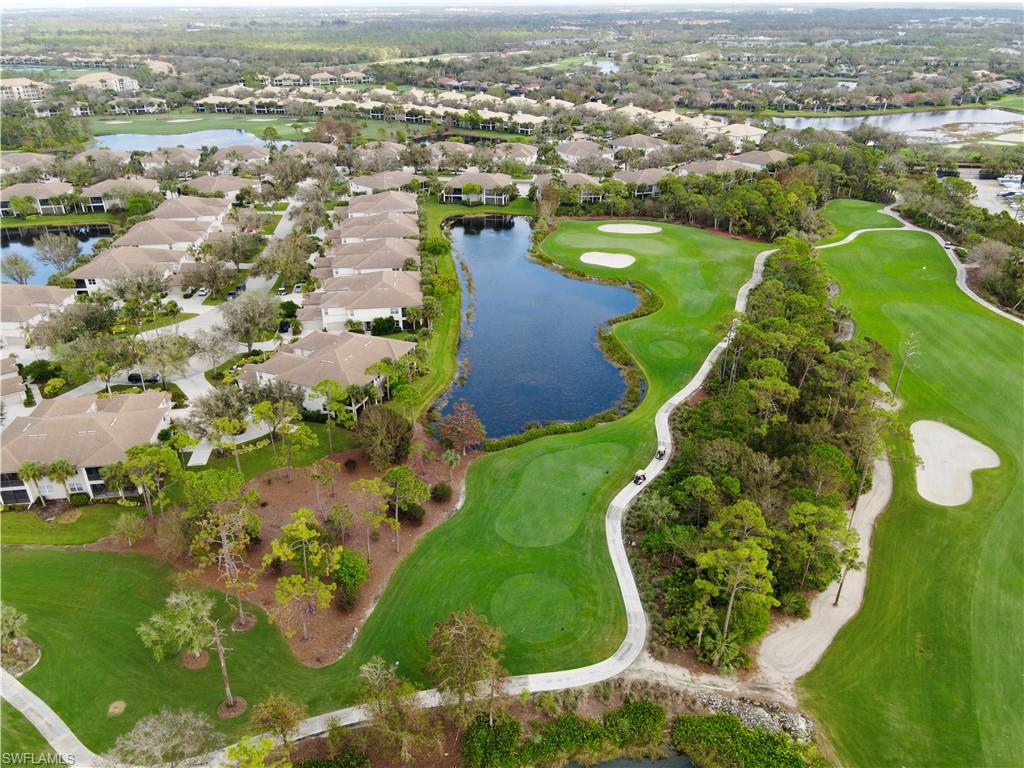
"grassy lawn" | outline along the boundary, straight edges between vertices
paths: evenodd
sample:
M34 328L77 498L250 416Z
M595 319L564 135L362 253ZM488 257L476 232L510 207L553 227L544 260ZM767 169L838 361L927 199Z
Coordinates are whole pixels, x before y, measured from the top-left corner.
M36 761L42 764L46 756L55 754L38 730L16 709L6 701L0 701L0 740L5 754L18 753L31 753L40 757Z
M296 665L275 628L265 626L234 639L231 663L236 691L254 703L273 688L304 698L314 713L352 702L359 666L375 653L401 664L400 671L422 685L428 630L448 613L474 604L507 632L505 665L514 674L578 666L605 658L620 644L625 628L625 616L607 550L603 519L608 502L639 462L649 460L655 441L652 417L659 404L691 378L716 340L711 331L732 308L736 290L749 276L758 245L670 225L651 237L599 233L599 222L567 222L544 245L550 257L599 276L643 281L662 297L665 305L655 314L618 325L613 331L637 358L649 378L648 396L635 412L616 422L582 433L550 437L484 457L470 469L466 502L459 514L424 537L402 563L348 655L327 669L312 670ZM45 698L92 748L105 748L138 717L163 705L212 710L220 697L213 668L193 673L170 661L155 665L135 637L134 626L153 611L171 588L169 574L144 557L85 552L13 551L2 562L6 598L28 614L47 661L27 676L24 682ZM577 256L587 250L626 251L638 261L625 271L581 265ZM243 457L247 475L270 468L270 447ZM130 707L120 722L112 722L104 712L115 698L126 698ZM447 210L432 205L429 216L436 227ZM246 725L244 719L221 725L233 734ZM234 465L229 455L212 465Z
M919 333L918 354L910 361L900 391L906 424L926 418L942 421L991 447L1000 457L1001 467L974 473L974 495L969 503L952 509L928 503L917 495L913 466L896 461L894 499L876 527L866 599L861 611L841 632L817 667L801 681L802 703L813 712L845 764L860 766L958 765L1007 766L1024 764L1024 683L1019 672L1024 652L1024 564L1019 543L1024 539L1022 464L1024 330L970 300L955 287L953 267L939 245L924 233L868 233L847 246L822 252L862 335L874 337L895 353L911 331Z
M302 140L315 124L315 120L298 121L295 117L287 115L257 115L241 113L195 113L190 108L153 115L111 116L93 116L90 120L92 130L102 146L102 136L113 134L172 135L211 130L244 130L259 136L268 127L273 127L281 140ZM369 139L378 139L427 133L433 130L432 126L357 118L351 121L360 126L362 136Z
M261 235L273 235L279 223L284 215L272 214L268 216L268 222L262 226L259 231ZM285 204L285 208L287 208L287 204Z
M433 334L427 344L427 374L416 379L413 384L421 397L416 409L419 416L447 389L454 375L459 331L461 319L461 292L457 291L441 298L441 316L434 322ZM524 199L518 199L508 206L478 206L468 207L456 204L445 204L432 200L420 205L426 216L426 238L442 236L442 223L447 219L465 215L493 213L502 213L532 216L535 212L532 203ZM452 256L439 259L437 274L457 280L458 276Z
M842 240L851 233L859 229L878 228L898 228L903 225L896 219L882 212L876 203L854 200L832 200L822 210L823 215L831 221L836 229L834 234L819 241L819 244L826 244Z
M78 545L92 542L109 535L113 520L123 512L137 510L119 506L114 503L99 503L75 509L81 514L72 522L64 522L57 520L48 523L41 520L37 515L35 510L19 511L8 511L0 514L0 541L5 545L44 545L57 546Z
M1011 110L1020 112L1024 112L1024 95L1016 94L1011 94L1002 97L999 99L989 103L987 106L997 108Z
M140 326L139 332L142 332L170 326L198 316L196 313L181 313L173 317L169 315L158 315L156 320L147 322Z
M6 229L13 228L48 226L70 226L106 224L111 225L117 223L116 217L108 213L76 213L63 215L36 215L22 218L16 217L4 217L0 222L0 228Z

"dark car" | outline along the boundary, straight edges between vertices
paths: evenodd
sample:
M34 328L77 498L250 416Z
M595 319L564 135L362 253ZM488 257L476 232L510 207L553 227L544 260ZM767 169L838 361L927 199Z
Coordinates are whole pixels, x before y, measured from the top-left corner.
M128 374L127 380L131 384L141 384L143 381L143 374L136 372ZM145 382L148 384L155 384L160 382L161 378L159 374L155 373L145 373Z
M235 286L235 291L239 292L240 293L245 291L246 289L246 285L243 281L243 283L240 283Z
M291 325L290 321L286 320L282 320L279 324L278 329L278 333L284 334L290 331Z
M231 290L233 291L229 291L226 295L226 299L230 300L235 298L238 296L238 292L235 290Z

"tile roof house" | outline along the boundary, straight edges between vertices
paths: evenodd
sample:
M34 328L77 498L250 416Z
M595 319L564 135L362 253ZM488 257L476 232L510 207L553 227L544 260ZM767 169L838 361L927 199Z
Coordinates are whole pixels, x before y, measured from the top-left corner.
M113 495L103 483L100 472L103 467L125 459L127 450L133 446L155 442L160 431L170 423L171 399L169 394L157 389L138 394L117 394L104 398L94 395L43 400L29 415L14 418L3 432L3 445L0 449L0 493L3 503L32 503L41 496L47 499L68 497L68 493L86 493L92 498ZM24 481L16 474L23 463L31 461L47 464L62 458L75 466L76 474L64 484L47 478L36 482Z
M420 306L423 300L419 272L393 271L380 271L368 273L330 278L324 281L317 291L304 297L303 305L297 314L307 328L331 331L345 330L349 322L361 323L367 329L375 318L392 317L403 328L407 324L406 311L409 307Z
M376 240L329 246L324 256L318 258L314 261L313 275L319 279L378 271L401 271L410 263L419 265L419 255L416 241L402 238L385 238Z
M26 152L2 152L0 156L0 175L11 173L17 173L30 168L39 168L45 175L56 161L56 157L52 155Z
M12 216L16 214L11 205L11 200L15 197L27 198L33 201L37 213L43 215L62 215L67 213L67 207L59 199L73 190L72 185L63 181L51 180L46 182L13 184L0 189L0 216Z
M48 84L21 77L0 79L0 100L13 100L35 102L42 100L53 87Z
M347 206L335 209L335 213L346 218L355 218L382 213L405 213L415 215L418 209L418 201L415 193L388 190L352 198Z
M586 159L595 158L612 159L613 153L611 149L603 147L590 139L580 139L561 143L555 147L556 153L564 160L571 165Z
M162 248L185 251L191 246L197 246L203 242L211 227L207 222L192 221L181 221L170 219L151 219L142 221L134 225L123 235L112 243L113 246L132 246Z
M658 183L666 176L670 175L669 170L658 168L647 168L649 169L619 171L613 174L613 178L624 183L633 188L633 193L635 197L657 196L659 192Z
M784 162L792 156L779 150L752 150L746 152L734 155L729 158L734 161L748 165L757 170L761 170L770 165Z
M349 180L350 194L358 195L390 190L398 190L414 186L419 187L427 180L424 176L402 171L387 171L379 173L354 177Z
M197 149L181 147L169 147L158 149L140 158L140 162L144 171L153 171L158 170L169 164L180 164L197 167L201 156L201 151Z
M22 285L7 283L0 283L0 336L5 344L19 345L24 344L32 327L54 314L59 312L75 301L75 290L43 285Z
M560 174L539 174L535 177L534 186L538 196L542 190L554 181L559 181L566 187L570 189L577 189L578 202L585 204L597 202L603 199L603 192L600 188L600 180L590 175L576 172L569 172Z
M218 150L213 156L214 161L221 164L222 171L231 172L237 169L258 165L269 161L270 151L266 146L246 145L229 145Z
M88 261L68 273L68 277L75 280L75 290L80 293L94 293L107 289L115 278L135 272L151 271L168 278L177 273L185 256L182 251L163 248L150 248L134 246L119 246L115 245L99 252Z
M92 72L72 80L70 84L71 89L107 90L120 93L125 92L131 93L139 90L139 84L137 80L109 72Z
M341 220L336 228L328 231L328 239L341 244L388 238L419 238L419 226L416 218L405 213L387 212L354 217Z
M535 164L538 154L538 148L534 145L523 142L515 141L517 142L505 142L497 144L493 147L493 152L496 158L513 160L529 165Z
M640 150L646 155L653 151L671 146L670 142L657 138L638 133L616 138L610 143L615 150Z
M326 405L324 398L311 392L312 387L325 380L335 381L343 387L373 385L382 392L387 379L379 374L366 373L368 368L385 359L398 359L415 350L416 343L401 340L356 333L345 330L335 333L319 331L309 334L298 341L281 347L264 363L246 365L238 378L242 381L254 381L262 383L281 380L301 386L307 391L304 406L309 410L322 410ZM353 412L366 402L365 398L361 403L349 407Z
M514 181L510 175L499 173L470 172L461 174L454 177L447 182L442 192L441 197L443 202L470 204L479 203L497 205L507 205L512 196L509 190L514 188ZM467 192L465 188L473 185L479 187L479 191Z
M322 159L337 160L338 149L335 145L324 142L295 142L285 148L284 153L287 155L296 156L306 159Z
M90 212L105 212L108 208L110 202L121 203L129 196L135 194L147 194L159 191L159 183L153 179L134 176L127 176L119 178L108 179L82 189L81 194L89 201L82 204L82 210Z
M0 400L6 408L22 403L24 398L27 387L21 376L13 357L3 357L0 361Z
M152 219L207 223L212 226L220 227L226 214L231 210L231 202L223 198L203 197L182 195L165 200L151 213Z
M220 193L224 195L225 199L232 200L236 197L239 191L245 188L258 188L259 180L230 175L206 175L193 178L185 182L184 186L188 187L203 195L208 195Z

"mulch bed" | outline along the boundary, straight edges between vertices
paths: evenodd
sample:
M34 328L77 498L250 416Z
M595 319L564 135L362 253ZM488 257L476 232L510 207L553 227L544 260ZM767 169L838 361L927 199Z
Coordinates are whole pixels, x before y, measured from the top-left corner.
M229 707L226 700L221 702L217 709L217 715L222 719L231 719L236 718L244 714L248 707L247 701L242 697L234 695L234 707Z
M204 649L200 653L198 657L188 652L182 653L180 658L180 662L183 667L192 670L199 670L205 668L208 664L210 660L210 655L208 651Z
M466 471L479 452L467 454L452 474L440 458L444 448L417 424L414 440L423 440L431 451L423 462L408 461L417 476L429 485L447 481L454 492L448 502L426 501L424 522L417 526L403 520L399 534L399 552L395 552L395 534L383 526L375 535L371 530L369 579L362 587L355 605L351 609L342 610L332 605L306 617L311 634L311 640L303 640L299 631L287 639L297 659L308 666L320 667L333 663L349 648L397 566L422 537L454 513L465 479ZM261 542L250 550L246 560L251 567L261 571L263 555L270 552L270 541L280 535L281 526L288 523L293 512L302 507L310 508L321 520L335 503L347 504L352 511L354 519L342 545L366 553L367 524L358 515L368 505L365 496L349 489L350 483L360 479L379 476L358 448L333 454L330 459L338 463L334 498L329 488L320 490L322 510L317 507L314 483L303 468L293 469L290 483L285 469L273 470L249 481L245 487L257 491L261 502L255 511L262 520ZM153 541L154 523L147 521L147 535L131 547L108 538L87 546L91 550L140 552L167 561ZM256 588L244 596L271 614L275 608L274 587L277 576L269 571L257 577ZM206 586L222 590L215 568L199 573L198 580ZM189 570L191 564L185 560L170 563L181 572ZM343 466L349 458L358 462L351 472ZM289 633L298 627L285 626L281 628Z

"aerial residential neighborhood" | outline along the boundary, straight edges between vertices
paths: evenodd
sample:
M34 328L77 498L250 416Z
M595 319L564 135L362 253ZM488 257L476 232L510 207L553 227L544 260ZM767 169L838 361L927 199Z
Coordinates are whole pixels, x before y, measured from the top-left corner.
M0 13L0 764L244 768L779 768L1024 765L1024 442L1024 19L1014 3L662 3L646 6L389 3L267 6L13 0Z

